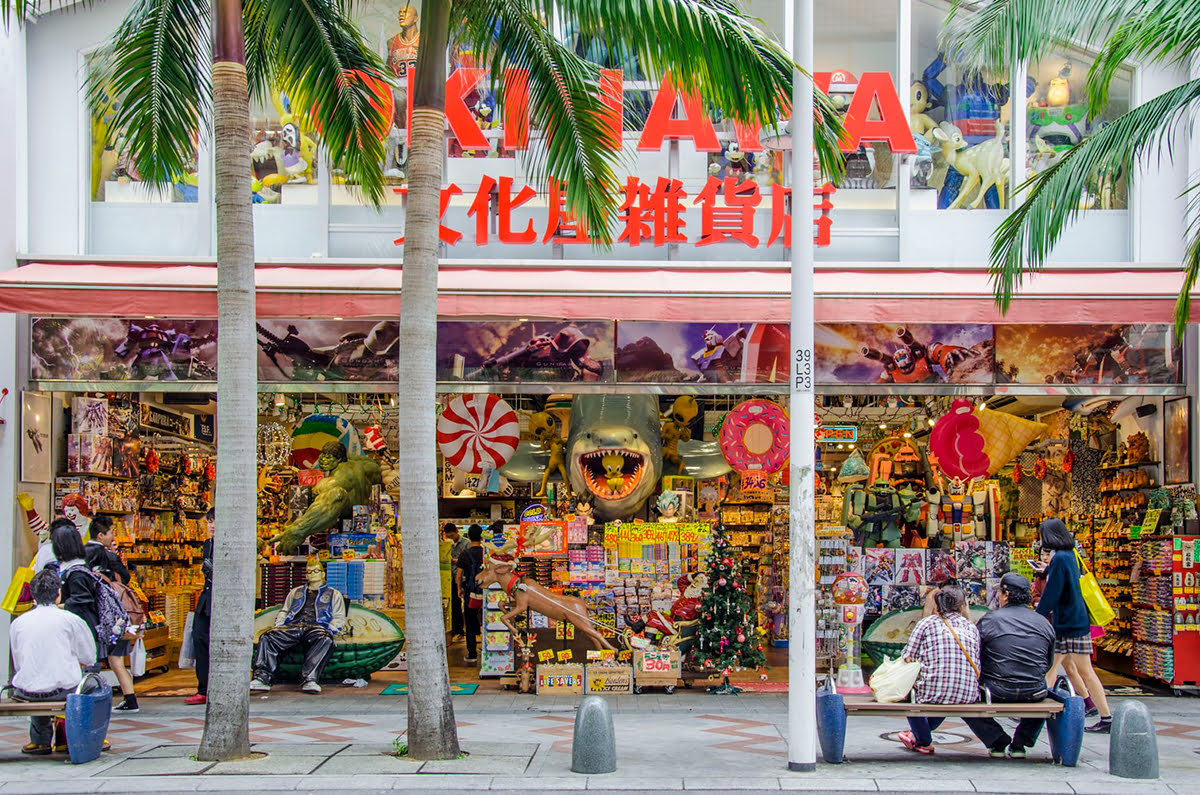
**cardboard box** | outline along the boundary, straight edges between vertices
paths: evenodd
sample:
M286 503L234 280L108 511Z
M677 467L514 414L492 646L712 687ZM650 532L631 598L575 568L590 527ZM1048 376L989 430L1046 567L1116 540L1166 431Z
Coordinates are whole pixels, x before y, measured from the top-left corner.
M633 666L638 684L644 684L651 683L655 680L667 680L673 684L681 675L680 651L676 648L669 649L644 651L640 650L634 650Z
M87 397L73 397L71 403L71 432L78 434L96 434L105 435L109 433L109 403L107 399Z
M681 491L694 494L695 490L695 478L688 476L664 476L662 479L662 491Z
M112 470L113 448L111 437L92 434L72 434L67 437L67 470L72 473L111 474Z
M602 664L590 664L586 665L585 684L585 694L631 694L633 689L633 668L629 665Z
M578 695L583 694L584 682L584 665L572 663L566 664L540 664L537 668L537 684L536 691L538 695Z

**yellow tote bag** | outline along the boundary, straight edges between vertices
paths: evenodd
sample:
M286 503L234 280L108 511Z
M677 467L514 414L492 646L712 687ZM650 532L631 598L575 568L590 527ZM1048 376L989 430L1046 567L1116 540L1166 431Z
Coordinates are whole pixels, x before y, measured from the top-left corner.
M1104 595L1095 576L1088 569L1077 547L1075 551L1081 574L1080 579L1080 586L1092 625L1103 627L1112 621L1115 617L1115 612Z
M28 566L17 569L0 605L0 608L14 615L18 615L27 611L32 607L32 600L29 594L27 586L32 579L34 574L33 567L36 557Z

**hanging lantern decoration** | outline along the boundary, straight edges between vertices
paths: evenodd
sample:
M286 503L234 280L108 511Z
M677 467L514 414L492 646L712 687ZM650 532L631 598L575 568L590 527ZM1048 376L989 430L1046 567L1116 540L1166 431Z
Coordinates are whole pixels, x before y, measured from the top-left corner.
M1064 456L1062 463L1062 469L1064 473L1070 473L1073 469L1075 461L1074 452L1068 449Z
M1023 469L1019 461L1014 464L1012 478L1014 484L1019 484L1024 474Z
M1045 480L1048 474L1049 465L1046 459L1044 456L1040 456L1033 467L1033 477L1040 481Z

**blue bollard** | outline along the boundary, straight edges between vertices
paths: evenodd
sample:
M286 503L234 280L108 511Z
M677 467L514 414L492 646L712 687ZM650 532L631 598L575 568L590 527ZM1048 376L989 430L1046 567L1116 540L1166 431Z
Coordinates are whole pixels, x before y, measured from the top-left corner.
M1084 699L1078 696L1070 696L1065 699L1063 712L1047 720L1047 726L1053 760L1065 766L1073 767L1077 766L1082 745L1086 709L1084 705Z
M823 688L816 694L816 711L817 731L824 762L832 764L839 764L843 762L844 743L847 719L843 696L833 692L827 688Z
M70 759L73 764L80 764L92 761L100 756L112 713L112 688L94 674L87 674L74 693L66 695L65 726ZM93 678L101 685L99 689L88 692L83 692L89 681Z

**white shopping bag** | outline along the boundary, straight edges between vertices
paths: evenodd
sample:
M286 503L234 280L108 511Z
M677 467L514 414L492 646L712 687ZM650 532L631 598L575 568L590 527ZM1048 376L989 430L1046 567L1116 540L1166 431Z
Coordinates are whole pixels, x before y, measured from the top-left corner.
M195 669L195 655L193 643L193 630L194 612L189 612L186 621L179 654L178 665L179 669Z
M146 650L144 644L143 638L139 636L136 640L132 648L130 656L130 666L131 674L135 677L144 675L146 667Z

